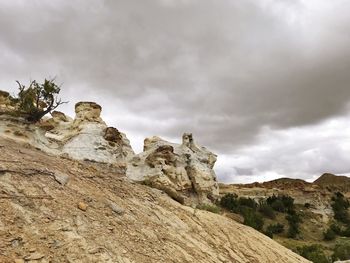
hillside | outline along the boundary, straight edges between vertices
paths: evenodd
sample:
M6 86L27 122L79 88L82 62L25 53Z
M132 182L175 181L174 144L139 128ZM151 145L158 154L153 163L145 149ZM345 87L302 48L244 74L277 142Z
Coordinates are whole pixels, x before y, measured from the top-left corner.
M331 257L337 243L346 243L350 241L350 236L347 231L348 227L346 220L338 221L335 217L332 206L334 196L337 192L341 192L349 201L350 195L350 178L345 176L339 176L327 173L322 175L312 183L309 183L299 179L283 178L271 181L261 183L241 184L232 184L230 185L220 184L220 191L221 197L231 193L240 198L251 198L258 204L270 197L277 196L286 196L291 197L294 202L294 209L301 219L299 230L300 231L295 238L289 237L287 232L289 225L286 219L288 213L282 212L274 211L275 215L274 219L268 218L264 218L264 231L269 224L282 224L285 228L283 232L274 235L273 239L292 250L296 250L300 247L314 245L320 246L327 257ZM325 240L324 233L329 230L333 224L341 228L342 233L334 234L329 240ZM345 216L350 214L347 210Z
M328 173L321 175L318 179L313 182L313 183L321 187L325 188L336 191L335 190L347 192L350 191L350 178L346 176L340 176Z
M84 161L76 161L47 154L27 144L22 144L9 140L0 139L1 156L0 161L0 199L2 211L0 215L0 262L24 262L23 259L33 262L118 262L122 263L137 262L251 262L309 262L260 233L223 216L181 205L159 190L131 182L125 175L125 169L117 166Z
M219 188L214 169L217 155L196 143L191 133L184 133L180 144L172 143L155 136L145 139L143 153L135 154L126 135L113 127L108 127L101 117L102 107L94 102L80 102L75 105L75 117L71 118L63 113L55 111L51 113L52 118L46 117L37 123L31 123L19 109L17 102L6 93L0 93L0 199L2 211L0 215L0 262L116 262L120 263L169 262L309 262L264 235L231 219L232 214L218 214L196 209L211 204L219 197Z

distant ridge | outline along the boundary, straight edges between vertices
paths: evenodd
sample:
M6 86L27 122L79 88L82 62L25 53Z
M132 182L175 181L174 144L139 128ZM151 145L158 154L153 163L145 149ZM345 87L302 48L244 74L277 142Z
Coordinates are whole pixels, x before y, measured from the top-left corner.
M329 173L322 174L318 179L313 182L313 183L321 187L326 188L330 188L334 189L335 188L339 190L349 190L350 188L350 178L346 176L340 176Z
M301 179L284 178L281 178L261 183L257 182L252 183L248 184L231 184L238 187L251 188L256 188L254 187L273 189L271 188L286 189L297 188L299 189L304 188L308 186L312 186L312 183L307 182ZM221 187L225 187L225 184L220 184Z

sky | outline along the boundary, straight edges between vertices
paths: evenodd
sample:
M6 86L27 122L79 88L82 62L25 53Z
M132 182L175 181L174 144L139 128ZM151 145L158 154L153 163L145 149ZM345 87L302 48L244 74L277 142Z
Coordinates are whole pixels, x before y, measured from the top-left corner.
M118 0L1 0L0 5L0 89L17 93L16 79L25 84L34 79L38 81L54 77L62 87L61 98L71 103L61 106L62 111L74 117L74 104L79 101L95 101L103 107L103 118L110 125L127 134L135 151L141 152L144 138L156 135L174 142L179 142L183 132L192 132L197 143L219 154L215 169L220 182L245 183L270 180L282 177L299 178L311 181L323 173L350 174L350 0Z

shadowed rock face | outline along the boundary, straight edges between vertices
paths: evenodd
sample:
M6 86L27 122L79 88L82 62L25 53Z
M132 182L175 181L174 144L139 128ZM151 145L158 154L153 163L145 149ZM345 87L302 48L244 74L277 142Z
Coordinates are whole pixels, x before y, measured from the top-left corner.
M104 132L104 139L110 142L120 144L122 142L123 138L122 134L115 128L113 127L107 127Z
M216 155L212 153L205 148L195 145L192 134L183 134L183 144L178 144L170 143L158 137L154 137L145 139L144 148L145 151L131 159L128 165L127 176L131 179L138 181L143 181L148 184L159 189L163 190L175 199L183 203L202 202L206 202L217 197L219 193L215 173L213 169L216 159Z

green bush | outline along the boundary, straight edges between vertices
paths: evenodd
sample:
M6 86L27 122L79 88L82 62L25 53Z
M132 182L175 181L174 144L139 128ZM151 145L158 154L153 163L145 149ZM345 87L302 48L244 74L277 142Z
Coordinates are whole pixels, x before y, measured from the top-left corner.
M237 197L238 196L230 193L222 197L220 201L220 206L227 209L228 210L232 212L237 213L239 212L239 205Z
M278 223L276 224L271 224L267 227L265 232L263 233L266 235L270 237L271 238L273 238L274 234L279 234L283 232L284 230L284 226L282 224Z
M275 211L284 213L285 212L289 212L294 210L294 200L292 197L285 195L278 196L274 195L273 195L266 199L267 204L271 206Z
M202 210L208 211L210 212L219 214L221 211L219 207L215 205L209 204L199 204L201 205L197 205L196 208Z
M307 246L297 247L297 253L307 259L315 263L330 263L331 261L327 257L323 251L323 248L319 245L311 245Z
M348 209L350 205L349 201L346 199L345 198L343 194L339 192L337 192L332 198L332 204L331 204L334 214L334 218L338 221L347 224L349 224L350 222L348 211Z
M260 202L259 207L259 212L266 217L271 219L275 219L276 216L273 208L265 202Z
M29 88L17 81L19 88L18 98L15 99L18 101L18 109L20 114L24 115L27 120L31 122L36 122L38 121L47 114L51 112L59 106L64 103L59 99L57 97L60 92L60 87L56 84L54 79L49 80L45 79L44 83L40 84L34 80L29 84Z
M341 227L337 224L335 223L333 223L330 225L330 229L337 235L342 235L342 231Z
M346 237L350 237L350 226L348 226L343 230L341 231L340 235Z
M257 204L254 199L242 197L241 196L238 200L238 202L239 206L243 206L248 207L254 210L256 210L257 206Z
M334 240L336 237L336 233L330 228L328 229L323 233L324 237L324 240L329 241Z
M264 223L263 217L252 209L247 207L243 207L245 208L242 208L242 214L244 218L244 224L254 228L255 229L259 231L261 231L263 227Z
M289 238L296 238L296 236L300 233L299 226L302 221L300 215L298 214L293 210L286 216L286 220L287 220L289 224L288 235Z
M350 241L347 241L344 240L340 241L335 245L334 252L332 256L332 258L334 261L339 260L348 260L350 257Z
M282 224L278 223L276 224L270 224L267 228L267 230L271 231L274 234L278 234L283 233L284 229L284 226Z
M282 201L281 200L277 200L271 204L271 206L275 211L283 213L287 210L286 209Z

